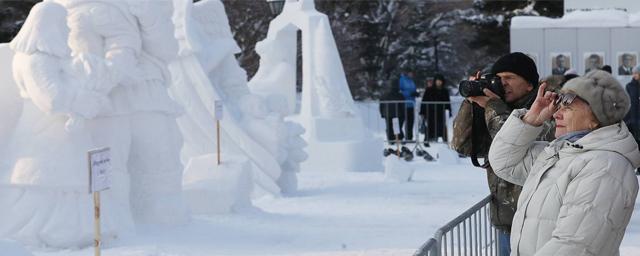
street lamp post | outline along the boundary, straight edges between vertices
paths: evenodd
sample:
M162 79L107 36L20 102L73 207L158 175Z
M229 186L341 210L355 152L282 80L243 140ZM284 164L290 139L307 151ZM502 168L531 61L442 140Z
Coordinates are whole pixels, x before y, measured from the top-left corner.
M266 0L269 5L271 11L273 15L277 15L281 13L283 9L285 2L285 0Z

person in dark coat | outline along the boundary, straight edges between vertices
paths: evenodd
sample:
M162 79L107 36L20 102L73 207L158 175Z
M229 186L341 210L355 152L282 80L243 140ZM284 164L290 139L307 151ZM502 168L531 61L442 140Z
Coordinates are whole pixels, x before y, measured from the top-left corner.
M447 141L445 110L449 110L449 116L451 117L450 95L448 91L445 87L445 78L439 74L434 77L433 82L431 87L427 86L423 95L421 104L419 114L427 123L426 131L425 135L426 137L425 141L437 141L438 137L442 137L443 141Z
M403 124L405 117L406 107L404 102L405 100L404 95L400 92L399 83L397 79L391 83L390 90L382 96L381 101L379 108L381 117L385 119L387 140L392 143L396 140L395 135L394 127L392 122L393 118L398 118L399 124ZM404 138L404 134L400 128L400 131L396 131L398 132L400 141Z
M626 90L631 100L630 106L630 110L625 117L624 120L628 128L633 135L637 143L640 145L640 64L632 69L632 78L630 82L626 85ZM635 172L640 175L640 168Z

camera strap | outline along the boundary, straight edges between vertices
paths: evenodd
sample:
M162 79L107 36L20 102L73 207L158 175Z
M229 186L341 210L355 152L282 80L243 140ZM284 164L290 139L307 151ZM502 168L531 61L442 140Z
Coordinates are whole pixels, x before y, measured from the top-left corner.
M482 146L483 136L489 136L488 128L487 130L484 114L484 109L475 103L473 103L471 136L471 155L470 155L473 166L485 168L489 167L489 163L486 156L485 156L483 165L478 162L478 154L483 150Z

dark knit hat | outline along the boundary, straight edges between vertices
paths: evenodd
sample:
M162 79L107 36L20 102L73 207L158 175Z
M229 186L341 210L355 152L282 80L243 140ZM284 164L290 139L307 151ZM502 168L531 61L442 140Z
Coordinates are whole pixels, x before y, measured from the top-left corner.
M503 56L498 59L492 67L491 73L496 74L502 72L511 72L516 74L520 76L530 83L534 86L538 85L539 76L537 70L535 62L531 58L524 54L520 52L515 52Z

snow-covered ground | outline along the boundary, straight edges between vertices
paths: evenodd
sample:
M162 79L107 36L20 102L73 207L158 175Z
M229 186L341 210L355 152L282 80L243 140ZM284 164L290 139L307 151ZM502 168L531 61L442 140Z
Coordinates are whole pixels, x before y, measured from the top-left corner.
M416 168L412 181L404 183L386 181L382 172L359 173L349 172L300 172L299 192L291 196L279 198L263 198L254 202L257 209L248 209L236 215L196 216L189 225L173 228L148 228L139 230L137 234L108 245L103 251L104 256L178 256L245 255L325 256L346 255L410 255L440 227L488 194L484 171L473 167L464 158L459 165L442 165L435 162L429 163L417 157L411 164ZM640 203L636 203L636 210L622 246L622 256L640 255ZM30 248L38 256L70 256L91 255L93 249L69 250L55 252L44 249Z

